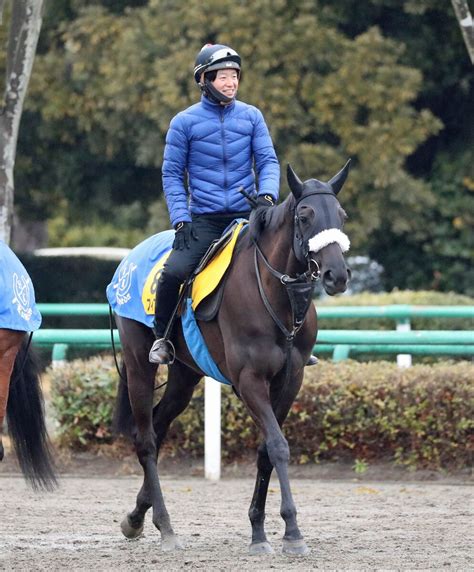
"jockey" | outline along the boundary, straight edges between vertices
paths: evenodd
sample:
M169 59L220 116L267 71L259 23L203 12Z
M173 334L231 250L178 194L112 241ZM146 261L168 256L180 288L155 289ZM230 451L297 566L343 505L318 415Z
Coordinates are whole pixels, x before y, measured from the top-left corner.
M241 73L241 59L238 53L228 46L217 44L206 44L197 55L194 70L194 78L201 91L201 100L178 114L172 119L167 133L162 170L163 186L172 225L175 230L173 249L164 267L157 286L154 327L156 339L148 356L151 363L168 364L172 357L172 347L168 339L168 325L178 301L180 287L194 270L212 242L217 239L235 218L249 218L249 203L239 190L242 186L247 194L255 197L259 206L271 206L276 202L279 192L280 169L270 134L262 114L259 109L236 99ZM258 191L256 187L254 166L258 177Z

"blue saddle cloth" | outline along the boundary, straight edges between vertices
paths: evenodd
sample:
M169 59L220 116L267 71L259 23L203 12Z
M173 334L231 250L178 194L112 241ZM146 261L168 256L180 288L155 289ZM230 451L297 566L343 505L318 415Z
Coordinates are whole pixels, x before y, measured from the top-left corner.
M120 316L138 321L151 328L153 326L154 312L150 312L144 303L142 297L145 285L154 267L166 253L171 250L174 237L174 230L169 230L154 235L140 243L123 259L116 270L112 279L106 290L107 299L113 311ZM160 272L159 270L154 277L155 289L159 278Z
M153 273L154 268L158 268L160 260L171 250L174 237L174 231L170 230L153 235L138 245L122 260L106 290L107 298L112 309L119 316L135 320L151 328L153 326L154 314L148 306L148 296L143 296L146 284L149 286L151 278L155 288L161 272L161 267ZM194 316L190 299L188 299L182 319L183 332L190 352L199 367L206 375L226 384L230 383L222 374L212 358Z
M29 276L23 265L14 253L4 241L0 240L0 328L9 329L28 332L35 331L40 328L42 318L35 302L35 295L33 285Z

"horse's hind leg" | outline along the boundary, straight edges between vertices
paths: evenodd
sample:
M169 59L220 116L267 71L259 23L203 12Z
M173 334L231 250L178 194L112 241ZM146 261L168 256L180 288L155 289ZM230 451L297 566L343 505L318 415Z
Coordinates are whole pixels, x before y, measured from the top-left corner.
M9 391L10 381L16 357L26 332L12 330L0 329L0 462L4 456L3 442L2 444L3 424L6 413Z
M136 425L136 435L135 440L137 455L144 472L144 482L138 495L135 509L125 517L121 525L122 531L127 538L134 538L140 535L143 529L144 518L148 508L153 507L153 522L160 531L163 551L181 547L173 531L162 493L158 474L157 463L158 450L167 428L171 422L189 403L195 385L200 377L196 374L189 374L188 367L186 377L178 373L185 367L177 363L169 367L169 381L162 400L157 409L165 411L166 429L158 428L158 438L153 427L153 396L156 367L148 362L148 350L152 340L143 340L143 332L139 333L140 325L123 320L116 320L120 330L126 325L126 329L121 335L127 372L129 394L131 407ZM129 340L136 340L131 346ZM136 339L141 341L138 345Z
M195 388L202 376L176 360L169 368L168 377L168 381L164 395L154 410L154 428L156 436L156 448L158 453L173 420L181 414L187 407L192 397ZM175 537L173 538L162 538L162 550L170 550L183 547ZM160 515L153 513L153 522L158 529L160 529Z
M138 459L144 471L144 482L138 495L135 509L125 517L121 525L122 532L128 538L134 538L140 535L143 529L145 515L148 509L153 506L154 513L160 515L160 528L162 537L174 536L169 517L164 503L156 465L157 454L153 424L153 400L156 365L150 364L148 360L148 352L154 338L151 330L136 321L116 316L116 320L123 348L123 354L126 371L128 388L128 396L136 428L135 439L135 446Z
M164 395L156 407L153 414L156 449L155 459L157 458L161 445L172 422L189 404L195 387L202 376L177 361L168 367L168 379ZM143 528L143 522L146 511L153 505L151 492L146 478L137 497L137 503L135 508L122 523L122 531L128 538L133 538L139 535ZM163 529L163 519L166 524L170 517L159 510L153 512L153 522L162 535L162 549L166 551L183 547L174 533L166 534L166 526Z
M159 451L171 423L177 417L186 409L192 397L195 388L203 376L180 362L176 361L169 366L168 379L164 395L155 408L154 413L154 427L156 438L157 450Z
M144 472L144 481L137 498L135 509L125 517L121 524L121 530L126 537L131 539L140 536L143 530L145 514L152 505L155 494L162 501L161 492L158 477L153 478L151 465L156 462L156 454L152 424L152 412L154 381L157 366L151 366L148 361L143 365L137 362L134 355L128 354L126 344L123 344L128 384L128 394L133 415L136 425L135 444L137 456ZM147 356L143 356L141 360L145 360Z

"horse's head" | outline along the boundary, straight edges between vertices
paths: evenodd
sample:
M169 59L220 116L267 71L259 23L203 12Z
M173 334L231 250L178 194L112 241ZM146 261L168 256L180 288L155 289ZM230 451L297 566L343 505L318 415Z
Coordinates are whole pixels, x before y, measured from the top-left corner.
M320 273L323 287L330 296L345 291L350 277L350 272L344 260L343 253L349 249L350 242L347 236L342 230L346 215L338 201L337 196L347 177L349 170L350 159L341 171L326 183L313 178L302 182L293 170L289 164L287 168L287 177L289 186L295 198L293 251L298 261L305 264L315 264Z

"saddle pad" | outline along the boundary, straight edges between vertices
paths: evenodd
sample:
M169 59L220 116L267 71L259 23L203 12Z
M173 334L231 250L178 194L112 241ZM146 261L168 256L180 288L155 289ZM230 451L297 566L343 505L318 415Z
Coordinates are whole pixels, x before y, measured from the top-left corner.
M30 278L26 270L21 262L5 242L0 239L0 328L29 332L39 329L42 319L41 315L36 306L34 289Z
M155 299L157 284L164 264L171 250L175 233L173 229L153 235L139 244L122 260L106 290L107 299L113 311L120 316L136 320L152 328L155 310ZM232 238L222 251L215 256L201 273L195 278L192 290L193 304L194 308L217 287L230 263L237 238L246 221L241 221L236 227Z
M157 284L164 264L171 250L175 234L174 230L168 230L154 235L140 243L123 259L117 268L111 281L106 290L107 299L113 311L119 316L132 319L142 323L151 328L153 324L155 305L155 296Z
M211 260L203 270L195 278L192 285L192 309L195 311L200 302L203 300L216 289L223 277L231 261L237 239L243 226L247 224L247 220L242 220L236 226L231 239L223 249L215 256Z
M181 318L182 327L187 346L194 360L199 367L207 376L227 385L232 385L221 372L210 353L195 318L192 306L192 302L189 297L186 301L185 310Z

